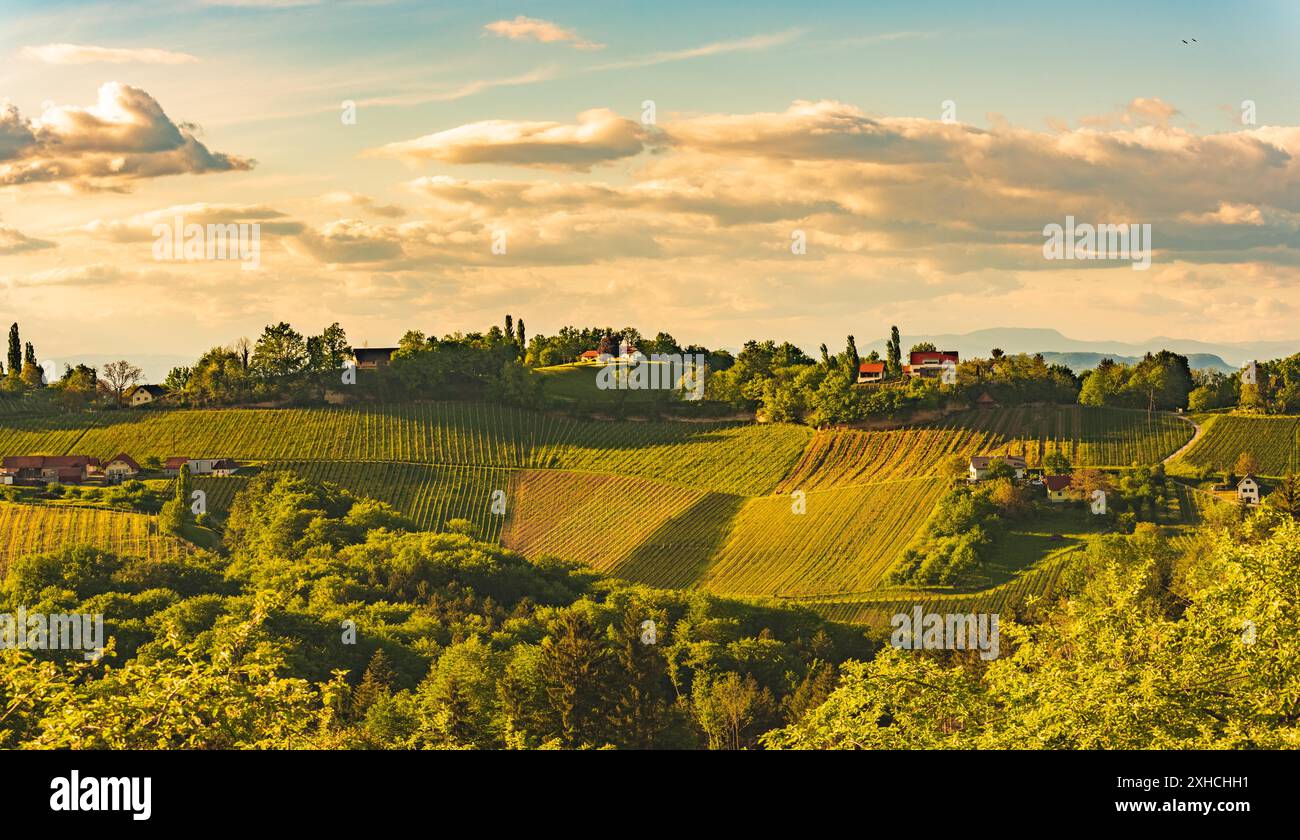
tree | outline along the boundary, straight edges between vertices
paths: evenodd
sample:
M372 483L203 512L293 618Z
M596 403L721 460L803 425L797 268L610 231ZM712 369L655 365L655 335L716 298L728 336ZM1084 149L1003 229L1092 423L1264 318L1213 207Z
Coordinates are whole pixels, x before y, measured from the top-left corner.
M1258 474L1260 468L1257 460L1250 452L1243 451L1239 455L1235 463L1234 472L1237 476L1243 477L1249 475L1254 475Z
M352 696L352 713L355 718L361 718L377 701L391 693L396 677L382 648L378 648L370 660L362 679Z
M1005 355L1003 350L1000 348L994 348L990 351L990 355L993 360L997 360L1001 359Z
M1112 490L1112 485L1107 474L1095 468L1083 468L1075 471L1072 476L1071 487L1083 500L1090 500L1094 492L1098 490L1108 493Z
M914 353L919 352L937 352L937 347L933 342L925 341L912 345L910 352Z
M891 328L891 336L887 344L887 351L886 372L890 378L895 378L901 375L901 341L899 331L896 325Z
M302 335L296 331L286 321L266 327L256 343L250 363L251 369L265 380L269 380L294 374L303 370L308 360L306 344Z
M1044 458L1043 463L1044 467L1053 475L1064 475L1070 473L1072 466L1070 460L1062 450L1053 450Z
M143 373L141 368L132 364L125 360L120 360L103 365L103 378L108 388L115 398L116 403L120 404L126 390L138 382Z
M848 367L848 374L852 380L856 380L861 362L854 336L850 334L847 336L846 359Z
M550 633L542 640L540 667L545 690L558 725L558 734L565 746L574 747L601 742L603 733L600 724L604 709L604 681L609 664L609 656L595 627L585 616L573 611L565 611L552 623Z
M241 337L234 343L233 350L238 357L243 370L248 371L250 359L250 354L252 347L252 343L248 337Z
M345 332L337 321L324 329L321 335L309 337L306 341L306 347L308 359L307 366L312 372L322 373L339 370L352 351Z
M163 382L163 386L171 391L183 391L188 388L192 374L192 368L184 366L172 367Z
M44 373L41 368L33 362L26 362L22 365L20 378L22 383L29 388L38 388L42 386Z
M7 369L11 377L17 377L21 372L23 360L21 349L19 330L19 326L16 322L11 325L9 333L8 354L8 365Z
M770 690L759 687L757 680L750 674L743 678L735 672L729 672L717 679L701 680L694 693L694 703L697 719L708 736L710 747L714 749L740 750L753 746L762 730L756 725L772 712L773 700Z
M1280 483L1275 491L1267 497L1266 504L1294 519L1300 519L1300 476L1293 472L1289 472Z
M527 346L525 326L523 319L521 318L517 321L516 328L517 343L519 355L522 356Z

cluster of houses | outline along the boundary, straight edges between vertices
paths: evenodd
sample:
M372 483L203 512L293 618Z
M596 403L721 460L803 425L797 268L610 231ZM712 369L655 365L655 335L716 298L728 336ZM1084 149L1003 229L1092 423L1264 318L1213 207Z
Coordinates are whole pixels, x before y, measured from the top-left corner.
M968 481L974 483L988 478L994 462L1002 462L1014 472L1014 476L1017 481L1023 481L1030 472L1026 461L1022 456L1006 455L977 455L970 458L968 465ZM1054 502L1064 502L1070 499L1069 491L1072 481L1071 475L1035 475L1030 478L1030 484L1040 484L1045 488L1048 500ZM1255 505L1259 504L1261 497L1261 484L1255 476L1247 475L1238 481L1235 488L1236 498L1243 503ZM1216 490L1230 493L1234 490L1230 487L1216 488Z
M57 484L116 484L136 477L143 471L141 466L126 453L119 453L106 461L83 455L43 456L7 456L0 463L0 484L33 486ZM169 476L179 475L182 467L187 465L191 475L231 476L240 468L234 460L226 458L201 458L171 457L163 464L163 472Z
M1002 462L1012 471L1017 481L1024 481L1030 474L1026 459L1020 456L1010 455L977 455L970 458L968 465L968 480L972 483L987 479L995 462ZM1031 484L1040 485L1045 489L1048 500L1055 503L1062 503L1070 500L1069 490L1073 479L1068 475L1036 475L1029 478Z
M909 361L901 367L902 375L907 378L940 378L946 365L956 366L959 362L959 355L957 351L914 351L909 354ZM859 365L857 383L861 384L882 382L885 378L885 363L880 361L866 361Z
M608 353L602 353L595 349L584 351L578 358L578 362L589 363L607 364L616 361L632 364L636 364L646 360L646 356L630 343L625 340L619 343L618 356Z

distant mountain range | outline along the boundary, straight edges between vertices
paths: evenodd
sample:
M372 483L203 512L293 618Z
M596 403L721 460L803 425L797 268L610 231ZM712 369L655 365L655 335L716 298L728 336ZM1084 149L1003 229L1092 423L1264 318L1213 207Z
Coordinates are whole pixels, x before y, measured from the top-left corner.
M1131 363L1148 353L1166 349L1188 356L1191 367L1198 369L1211 368L1227 372L1236 370L1250 360L1266 360L1284 357L1300 352L1300 341L1254 341L1222 343L1159 336L1141 342L1091 341L1070 338L1053 329L1019 328L990 328L962 334L901 335L901 342L904 354L916 343L931 341L941 350L956 350L964 357L988 357L991 349L998 348L1009 354L1022 353L1042 353L1049 363L1062 363L1077 371L1093 368L1103 357ZM866 345L858 345L862 354L875 350L884 355L887 338L883 338Z

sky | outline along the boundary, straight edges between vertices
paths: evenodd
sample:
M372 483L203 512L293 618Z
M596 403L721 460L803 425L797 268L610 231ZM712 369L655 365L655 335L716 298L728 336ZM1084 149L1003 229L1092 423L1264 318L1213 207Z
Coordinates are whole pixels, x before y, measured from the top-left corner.
M17 320L43 360L83 354L194 356L283 320L308 334L338 320L357 346L391 346L409 329L435 334L483 329L511 313L537 335L571 323L670 331L683 343L735 347L753 337L838 346L849 332L868 343L898 324L904 334L960 333L990 327L1051 327L1077 339L1139 341L1158 335L1219 341L1300 339L1300 49L1300 3L888 3L469 3L216 0L158 4L6 0L0 36L0 319ZM1150 225L1151 267L1137 271L1131 259L1047 259L1045 227L1075 223ZM256 267L233 260L178 260L156 252L157 227L181 223L259 225Z

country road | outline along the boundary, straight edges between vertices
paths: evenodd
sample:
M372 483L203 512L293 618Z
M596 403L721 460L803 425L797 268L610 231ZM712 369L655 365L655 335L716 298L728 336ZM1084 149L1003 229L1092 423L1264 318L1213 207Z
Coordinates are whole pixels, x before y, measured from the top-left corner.
M1179 419L1192 425L1194 429L1194 435L1186 444L1164 459L1162 463L1167 464L1178 458L1188 450L1198 441L1202 434L1203 430L1201 426L1185 415L1177 415Z

